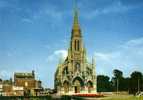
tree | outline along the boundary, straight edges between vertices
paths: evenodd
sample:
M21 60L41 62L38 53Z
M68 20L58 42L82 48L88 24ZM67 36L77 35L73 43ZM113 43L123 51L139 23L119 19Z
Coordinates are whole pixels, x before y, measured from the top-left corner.
M117 69L115 69L114 71L113 69L113 74L114 76L112 78L112 85L114 89L112 90L117 91L123 91L124 89L124 84L123 86L124 81L123 72Z
M116 91L118 90L119 91L127 91L128 93L128 90L130 94L135 94L139 91L143 91L143 74L141 72L135 71L131 73L130 77L125 77L123 76L123 72L117 69L113 70L113 75L114 75L111 80L110 82L110 78L108 76L102 75L98 75L97 78L97 91L100 92Z
M129 92L134 94L139 91L143 89L143 87L141 85L143 82L143 76L141 72L135 71L129 76L131 77L130 80L130 88Z
M114 77L117 78L122 78L123 76L123 72L117 69L113 70Z
M130 78L128 77L126 78L124 78L121 85L122 85L122 91L129 91L130 86L129 88L130 82Z
M97 78L97 91L100 92L107 92L111 91L111 84L109 80L111 79L107 76L102 75L98 75Z

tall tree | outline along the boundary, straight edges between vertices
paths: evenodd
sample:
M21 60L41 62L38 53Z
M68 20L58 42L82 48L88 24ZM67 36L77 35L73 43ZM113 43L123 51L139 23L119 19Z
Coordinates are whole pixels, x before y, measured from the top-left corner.
M117 78L122 78L123 76L123 72L117 69L113 70L114 77Z
M97 91L100 92L107 92L111 91L111 85L109 80L111 79L107 76L102 75L98 75L97 78Z
M123 91L124 89L124 84L123 84L125 80L124 81L123 72L117 69L115 69L114 71L113 69L113 74L114 76L112 78L112 86L114 87L114 91Z
M137 93L137 92L142 90L143 88L142 86L143 82L143 76L141 72L135 71L129 76L131 77L130 80L130 93L134 93L133 94Z

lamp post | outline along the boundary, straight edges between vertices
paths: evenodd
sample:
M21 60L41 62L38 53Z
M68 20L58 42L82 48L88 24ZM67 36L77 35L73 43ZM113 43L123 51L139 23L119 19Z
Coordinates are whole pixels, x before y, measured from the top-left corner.
M118 95L119 87L119 80L117 78L117 93Z
M140 91L140 79L138 79L138 94Z

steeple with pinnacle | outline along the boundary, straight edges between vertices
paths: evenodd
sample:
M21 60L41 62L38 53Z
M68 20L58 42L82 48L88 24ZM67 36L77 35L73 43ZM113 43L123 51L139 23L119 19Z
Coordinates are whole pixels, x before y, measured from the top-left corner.
M70 45L68 49L68 54L67 58L63 61L59 63L57 70L55 74L55 88L59 94L67 94L84 93L96 93L96 79L95 66L95 62L93 58L92 63L89 63L87 60L86 54L86 50L83 44L82 34L80 26L78 16L79 18L79 16L76 0L75 0L74 15L73 20L73 24L72 28L71 35Z
M79 15L77 6L75 6L74 10L74 14L73 25L71 35L70 48L68 50L68 58L69 62L73 62L72 63L71 65L81 66L78 68L80 69L76 71L84 70L84 66L81 64L86 63L86 51L83 44L82 34L81 31L79 21L78 19ZM75 72L76 68L72 66L69 65L70 66L69 69L70 71Z
M78 8L76 8L78 7L74 8L74 19L72 31L72 37L81 37L81 31L78 18Z
M71 48L70 47L71 51L78 51L76 52L80 51L79 52L83 50L82 34L81 31L79 22L78 18L79 16L77 15L79 15L77 6L75 6L74 10L74 14L73 25L72 29L71 42L70 46Z

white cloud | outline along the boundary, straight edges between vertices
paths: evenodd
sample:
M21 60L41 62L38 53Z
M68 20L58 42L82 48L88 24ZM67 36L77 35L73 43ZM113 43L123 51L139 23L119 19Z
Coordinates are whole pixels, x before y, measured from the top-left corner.
M56 6L54 6L48 5L50 6L43 7L36 11L37 12L33 11L34 12L30 13L28 17L26 17L22 18L22 22L33 23L37 21L41 21L41 19L46 19L46 22L50 23L51 27L53 27L55 30L55 26L59 24L56 23L61 23L65 15L69 14L68 13L63 11L58 10ZM24 10L26 11L24 12L30 12L28 11Z
M33 21L32 20L27 18L23 18L22 21L22 22L29 23L33 23Z
M0 78L4 79L8 79L12 76L9 76L13 74L11 73L13 72L5 70L1 70L0 73Z
M101 59L101 60L108 61L109 63L110 59L109 61L110 55L109 54L105 54L97 52L95 52L95 56Z
M126 76L131 73L131 72L136 70L141 71L143 70L143 61L142 63L143 55L143 38L140 38L136 39L128 41L119 47L118 50L111 52L105 53L99 52L95 52L95 56L97 61L96 60L97 64L97 73L100 74L112 74L112 71L117 68L118 69L122 70Z
M44 13L49 16L50 16L55 19L62 19L63 17L63 12L57 11L53 9L47 9L47 11L46 9Z
M54 52L55 55L59 55L60 57L65 58L67 57L67 51L65 50L58 50Z
M84 17L90 19L95 17L99 15L105 14L116 13L123 13L133 9L138 8L138 6L126 5L122 4L122 2L118 0L119 1L116 1L112 3L111 4L111 5L104 7L106 8L100 8L99 10L99 8L95 10L88 12L88 14L84 14Z
M126 43L124 43L126 44L122 46L126 48L133 47L140 47L138 46L143 47L142 44L143 46L143 38L140 38L138 39L131 40Z
M49 19L54 19L55 23L57 21L61 21L66 13L67 14L69 13L58 10L56 7L52 6L49 6L51 7L44 7L40 9L42 10L37 11L39 12L34 13L33 18L36 19L40 19L44 17L48 18ZM53 23L53 20L52 21Z
M118 2L114 2L113 4L102 10L102 13L106 14L107 13L111 13L124 12L129 10L133 8L131 6L127 6L123 5L119 0Z
M7 56L10 57L14 56L13 55L11 52L7 52Z
M10 7L11 6L7 1L1 0L0 3L0 8Z
M48 56L47 60L45 61L51 62L55 61L61 58L64 59L67 57L67 51L65 50L57 50L55 51L54 51L52 55Z

